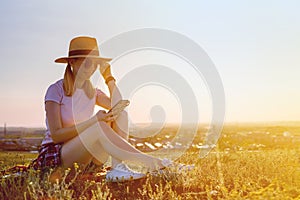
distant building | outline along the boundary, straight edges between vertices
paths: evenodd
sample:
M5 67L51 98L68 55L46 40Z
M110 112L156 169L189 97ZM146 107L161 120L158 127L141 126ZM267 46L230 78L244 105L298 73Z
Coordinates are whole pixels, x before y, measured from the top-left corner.
M6 137L7 133L6 123L4 123L4 137Z

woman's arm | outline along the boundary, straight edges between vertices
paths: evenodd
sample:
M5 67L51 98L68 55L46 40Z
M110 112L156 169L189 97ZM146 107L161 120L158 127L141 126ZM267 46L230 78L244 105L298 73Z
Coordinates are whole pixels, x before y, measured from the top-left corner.
M110 95L110 98L106 97L109 99L109 105L110 107L115 106L113 105L117 103L116 101L118 101L122 99L122 97L119 89L115 83L115 79L113 78L112 77L110 66L110 64L106 62L100 65L100 72L102 75L108 87ZM111 78L113 79L110 79ZM105 99L104 100L105 102Z
M114 80L112 80L108 82L107 85L109 89L110 95L110 99L113 103L114 104L118 103L116 102L122 99L122 96L120 91ZM114 96L114 100L112 100L113 94Z
M97 95L96 103L97 105L102 107L108 110L113 106L112 103L111 96L112 98L112 94L114 91L114 95L118 95L117 99L121 99L121 95L119 89L115 83L115 81L110 81L107 85L110 93L110 97L108 97L105 93L101 92L101 93Z
M102 92L97 95L96 103L97 105L102 107L108 110L111 109L112 105L111 107L111 99L104 93Z
M83 122L70 127L63 128L62 125L61 119L60 106L58 103L51 101L46 101L46 105L45 106L49 129L50 129L52 139L53 139L54 143L58 143L65 142L71 139L76 136L95 123L99 121L109 121L113 119L114 118L110 118L112 114L106 114L105 111L99 111L96 115L89 119Z

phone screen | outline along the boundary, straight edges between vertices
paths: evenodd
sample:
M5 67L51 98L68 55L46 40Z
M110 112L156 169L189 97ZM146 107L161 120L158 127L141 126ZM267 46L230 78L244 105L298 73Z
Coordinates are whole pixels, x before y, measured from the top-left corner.
M112 107L108 112L109 113L113 112L116 116L117 115L122 111L129 105L130 101L126 100L120 100L117 104Z

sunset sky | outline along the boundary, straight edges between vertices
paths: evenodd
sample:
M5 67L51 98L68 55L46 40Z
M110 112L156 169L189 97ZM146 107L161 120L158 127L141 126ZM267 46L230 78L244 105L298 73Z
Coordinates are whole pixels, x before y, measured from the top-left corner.
M139 0L119 1L115 0L109 1L96 0L92 1L67 0L63 1L56 0L50 1L17 0L13 1L3 0L0 7L0 62L1 66L0 81L0 127L6 122L8 126L45 126L44 105L43 99L47 88L50 84L63 77L65 65L53 63L55 58L67 55L69 42L74 36L85 35L96 37L99 43L108 40L114 36L130 30L152 27L175 31L191 39L204 49L215 65L222 80L226 99L226 122L265 121L295 121L300 119L300 2L296 0L278 1L261 1L257 0L245 1L187 1L173 0L157 1ZM152 106L159 105L165 110L167 122L180 122L180 112L181 108L175 96L165 89L156 85L143 87L130 97L131 103L129 113L133 122L148 122ZM156 64L159 59L166 64L170 64L179 72L188 67L179 59L165 53L145 51L133 54L121 59L111 67L117 78L123 70L128 69L134 65L148 64L151 57ZM191 83L197 99L201 122L210 120L211 105L209 93L204 82L188 72L186 76ZM100 88L107 92L103 85L103 80L94 77Z

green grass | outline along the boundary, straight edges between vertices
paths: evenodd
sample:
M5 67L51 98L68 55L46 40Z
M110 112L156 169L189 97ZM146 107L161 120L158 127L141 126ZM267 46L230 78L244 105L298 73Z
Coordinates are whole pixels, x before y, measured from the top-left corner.
M103 180L103 176L96 172L82 174L79 170L67 172L63 181L53 184L49 183L47 176L42 180L36 171L31 171L21 178L16 178L12 177L1 180L0 199L122 199L300 199L300 139L300 126L248 125L229 125L224 127L221 138L219 139L218 146L205 158L199 159L199 153L196 149L191 149L182 156L179 161L183 163L191 164L195 163L195 170L185 173L169 176L149 176L145 179L120 183L107 183ZM17 154L12 152L8 153L0 153L0 168L1 170L16 164L27 164L29 160L35 156L28 153ZM290 137L285 137L281 134L285 131L289 131L294 136ZM195 143L200 138L195 137Z

